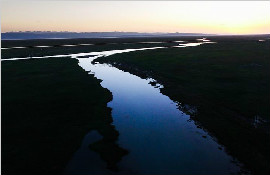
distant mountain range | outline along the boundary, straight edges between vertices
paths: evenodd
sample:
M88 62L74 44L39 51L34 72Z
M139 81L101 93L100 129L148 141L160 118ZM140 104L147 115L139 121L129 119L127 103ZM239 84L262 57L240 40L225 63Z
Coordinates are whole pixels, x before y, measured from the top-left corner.
M179 36L212 36L213 34L192 33L148 33L128 32L83 32L79 33L75 32L43 32L37 31L31 32L25 31L27 32L11 32L1 33L1 39L4 40L28 39L56 39L54 38L61 39L82 38L113 38L138 37L160 37Z

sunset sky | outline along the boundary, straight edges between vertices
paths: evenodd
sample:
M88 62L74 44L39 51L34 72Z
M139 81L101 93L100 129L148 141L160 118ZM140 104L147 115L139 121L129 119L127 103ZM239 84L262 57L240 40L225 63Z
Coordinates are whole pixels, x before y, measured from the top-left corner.
M115 31L138 32L166 32L201 33L224 34L255 34L270 33L270 1L261 1L257 2L253 1L242 1L236 2L232 1L216 2L212 1L198 2L193 1L189 2L173 1L168 2L162 1L103 1L99 2L95 1L3 1L1 4L1 32L20 31L60 31L83 32L98 32Z

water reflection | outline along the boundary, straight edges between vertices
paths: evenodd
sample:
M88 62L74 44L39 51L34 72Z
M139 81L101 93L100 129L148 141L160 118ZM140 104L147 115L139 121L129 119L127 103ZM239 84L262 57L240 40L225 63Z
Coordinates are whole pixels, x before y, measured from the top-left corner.
M33 46L39 48L44 48L51 47L53 46Z
M193 42L187 43L182 43L177 46L173 46L173 47L178 48L191 47L198 46L204 44L212 44L217 42L213 42L208 39L204 38L200 39L195 39L200 42L196 42L192 43Z
M102 160L98 154L94 152L89 149L89 145L90 145L95 142L102 139L102 136L96 131L90 131L84 138L80 148L79 149L74 155L68 164L64 174L87 174L91 171L91 174L107 174L106 165L106 163Z
M187 47L198 46L204 43L187 43L185 44L179 44L179 46L173 46L176 47Z
M205 38L201 38L203 39L195 39L198 41L206 42L211 41Z
M130 49L95 52L49 56L6 59L7 60L33 59L55 57L55 58L66 57L74 58L78 60L80 65L83 69L102 81L101 85L111 91L113 95L113 100L108 105L112 110L113 124L119 133L117 144L110 145L106 141L112 138L100 138L94 141L92 139L99 136L92 136L90 132L85 138L81 148L77 151L69 164L65 173L70 174L76 172L82 174L92 174L94 173L103 174L108 172L108 168L119 170L119 174L123 173L134 174L132 173L147 174L223 174L238 173L241 169L233 160L210 135L205 131L197 126L190 118L190 116L179 109L179 105L166 96L161 94L160 90L163 86L159 84L153 79L144 79L118 69L108 64L93 63L93 60L100 57L106 57L111 55L138 51L158 49L164 49L164 47L154 47L152 48ZM188 106L183 106L191 112L196 112L196 108ZM121 156L111 160L115 154L120 154ZM98 153L99 157L89 150L91 149ZM128 154L120 148L128 149ZM91 167L93 161L97 169ZM193 47L195 43L186 43ZM101 159L105 161L107 165L105 166ZM103 133L103 137L107 135ZM86 168L88 164L90 168Z
M35 59L53 58L61 58L65 57L78 58L83 58L81 57L87 58L91 56L95 56L91 58L93 58L95 59L99 57L106 56L104 57L108 56L121 53L124 53L136 51L151 50L156 49L167 48L165 47L151 47L147 48L132 49L114 50L107 51L95 52L80 53L72 54L56 55L46 56L42 56L38 57L38 56L29 57L15 58L1 59L1 61L14 61L18 60Z
M155 44L166 43L164 42L140 42L138 43L147 44Z
M178 109L178 104L175 103L166 96L161 94L159 88L154 87L150 84L154 79L143 79L127 72L124 72L116 68L106 64L92 64L92 61L98 56L90 57L88 59L82 58L78 58L80 67L89 72L102 81L101 85L111 91L113 95L113 100L107 105L112 108L113 123L120 134L118 144L122 147L128 149L129 153L118 165L121 172L136 172L140 174L225 174L238 172L240 168L236 164L231 162L232 158L224 152L211 136L206 132L196 126L189 116ZM192 107L190 110L194 110Z

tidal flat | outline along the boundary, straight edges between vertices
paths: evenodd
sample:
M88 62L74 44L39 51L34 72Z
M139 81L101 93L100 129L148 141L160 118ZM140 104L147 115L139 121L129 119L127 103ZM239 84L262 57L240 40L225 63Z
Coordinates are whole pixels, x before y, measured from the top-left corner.
M240 173L267 174L269 170L269 67L269 36L247 36L207 37L212 43L201 44L196 46L177 48L181 44L199 42L202 37L134 38L51 40L34 40L2 41L2 65L2 162L2 168L9 174L23 172L45 174L53 173L62 174L108 174L112 173L147 174L230 174ZM92 150L102 159L98 170L91 169L90 163L95 161L95 156L86 158L78 154L81 142L88 143L85 139L95 138L93 131L97 131L100 137L84 149L80 154L92 156ZM9 61L8 59L26 57L30 59Z

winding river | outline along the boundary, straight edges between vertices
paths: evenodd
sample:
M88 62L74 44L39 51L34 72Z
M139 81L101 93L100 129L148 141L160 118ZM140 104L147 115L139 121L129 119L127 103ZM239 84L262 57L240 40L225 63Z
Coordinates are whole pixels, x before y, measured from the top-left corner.
M151 48L130 49L96 52L49 56L41 57L32 57L28 59L54 57L58 58L68 56L77 59L79 66L89 73L94 75L98 79L102 80L101 86L108 89L113 94L113 100L107 104L112 110L113 124L120 134L118 140L119 146L128 150L129 154L123 157L118 164L119 172L112 172L106 169L106 165L99 156L88 148L88 145L102 138L95 130L86 135L79 150L74 155L70 161L65 172L67 174L122 174L126 173L131 174L223 174L238 173L240 168L236 160L226 153L223 147L216 142L207 132L200 128L191 120L189 115L180 110L178 104L165 95L160 92L161 85L153 86L149 83L156 80L150 79L143 79L128 72L125 72L107 64L92 63L93 60L99 57L106 57L115 54L121 54L129 52L143 52L143 50L156 49L167 49L163 47L155 47ZM14 58L13 60L27 59L27 58Z

